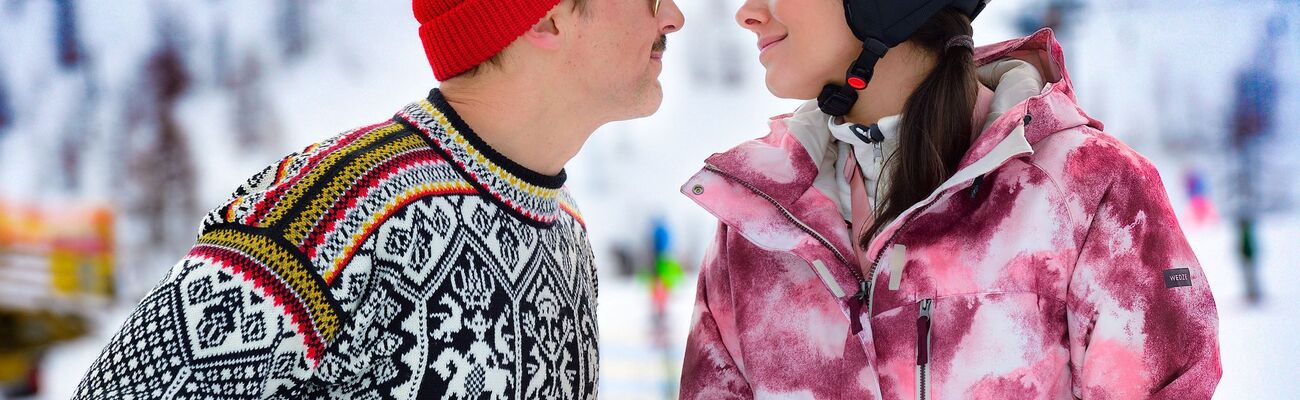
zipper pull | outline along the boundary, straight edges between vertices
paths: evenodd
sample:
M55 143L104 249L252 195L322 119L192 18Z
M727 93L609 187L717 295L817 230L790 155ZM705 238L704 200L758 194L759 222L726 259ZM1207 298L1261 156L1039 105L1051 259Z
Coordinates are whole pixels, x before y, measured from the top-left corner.
M856 335L863 330L860 318L861 318L861 308L866 299L869 294L868 284L866 280L858 280L859 286L859 291L852 297L854 298L849 305L851 324L851 332Z
M917 324L917 366L923 366L929 364L930 354L930 340L932 323L931 322L932 302L931 298L920 301L920 309Z
M880 178L884 175L884 168L883 145L884 137L883 133L878 126L874 124L870 126L870 137L873 148L873 152L877 185L875 190L871 193L870 200L870 205L874 211L878 205L879 187Z
M875 161L878 171L883 165L883 143L885 138L878 125L874 124L869 127L870 142L868 142L873 144Z
M881 143L877 142L873 144L874 150L874 159L876 166L878 170L883 166L883 147Z
M883 162L883 149L882 144L885 138L878 125L874 124L867 126L859 124L852 124L850 129L859 139L866 143L873 145L874 151L874 158L875 164L879 167Z

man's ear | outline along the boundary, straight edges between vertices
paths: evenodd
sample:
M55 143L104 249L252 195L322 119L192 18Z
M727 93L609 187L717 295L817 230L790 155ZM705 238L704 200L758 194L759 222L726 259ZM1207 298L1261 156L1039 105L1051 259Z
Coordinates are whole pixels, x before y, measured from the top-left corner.
M561 47L562 40L561 35L556 19L556 16L553 11L530 28L523 36L526 41L539 48L550 50L555 50Z

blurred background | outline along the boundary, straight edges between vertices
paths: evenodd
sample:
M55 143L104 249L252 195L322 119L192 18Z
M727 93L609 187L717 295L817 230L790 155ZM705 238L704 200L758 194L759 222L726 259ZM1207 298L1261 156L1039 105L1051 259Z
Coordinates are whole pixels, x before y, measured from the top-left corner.
M192 244L202 213L218 204L244 179L285 154L353 127L383 120L436 85L423 54L408 1L246 0L0 0L0 398L65 399L137 301ZM976 43L990 44L1052 26L1063 41L1080 103L1115 135L1153 160L1161 171L1182 226L1202 262L1218 301L1224 374L1216 399L1283 399L1300 391L1300 185L1300 47L1300 0L995 0L976 23ZM672 399L694 295L695 270L717 222L677 192L707 156L766 133L766 117L793 110L799 103L775 99L765 91L753 36L735 26L732 15L742 0L676 0L687 16L686 29L671 37L662 78L666 99L656 117L604 126L568 166L569 186L581 203L600 265L601 397L611 399Z

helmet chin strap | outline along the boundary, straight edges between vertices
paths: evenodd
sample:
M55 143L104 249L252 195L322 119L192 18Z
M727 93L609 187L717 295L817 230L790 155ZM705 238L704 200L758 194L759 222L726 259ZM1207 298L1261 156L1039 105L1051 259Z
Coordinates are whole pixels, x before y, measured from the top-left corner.
M826 114L834 116L843 116L848 114L858 99L858 91L866 88L872 79L877 62L886 54L890 47L875 38L869 37L863 42L863 50L847 71L845 84L832 83L826 84L818 98L819 108Z

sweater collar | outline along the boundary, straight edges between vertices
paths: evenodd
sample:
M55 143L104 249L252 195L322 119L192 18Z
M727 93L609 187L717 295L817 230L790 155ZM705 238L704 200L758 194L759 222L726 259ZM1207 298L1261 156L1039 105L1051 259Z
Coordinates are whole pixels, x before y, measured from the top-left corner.
M467 125L445 99L440 91L435 87L427 98L411 104L399 113L399 118L409 123L431 141L433 146L442 152L469 180L496 200L529 220L541 223L551 223L557 219L561 211L559 198L567 175L563 170L557 175L546 175L529 169L509 159L492 148Z

